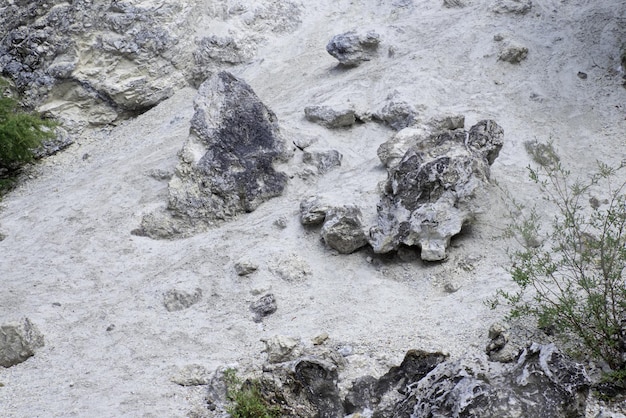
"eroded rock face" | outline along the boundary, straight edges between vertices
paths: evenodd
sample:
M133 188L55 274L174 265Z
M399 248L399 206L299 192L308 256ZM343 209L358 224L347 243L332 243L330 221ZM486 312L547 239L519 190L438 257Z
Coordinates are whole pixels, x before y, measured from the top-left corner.
M182 235L191 230L212 225L219 221L225 221L239 214L252 211L268 199L281 195L288 179L284 173L275 170L273 163L286 160L291 156L279 129L276 117L258 98L249 85L227 72L220 72L201 85L194 103L195 109L188 140L180 154L180 161L175 173L169 183L169 201L166 213L145 217L137 234L160 238Z
M503 129L493 121L485 120L478 123L467 132L457 129L424 136L419 131L403 143L411 145L396 166L391 162L397 150L402 150L404 146L387 147L389 157L382 161L389 166L389 174L383 197L378 206L378 222L370 231L369 241L375 252L384 253L398 249L401 244L420 247L422 259L432 261L441 260L446 257L446 250L451 237L459 233L464 224L473 218L474 212L471 202L476 190L490 178L490 167L502 146Z
M360 34L355 31L352 31L334 36L329 42L326 47L327 52L338 60L343 66L359 66L362 62L371 60L376 54L380 41L380 37L375 31L370 31L365 34Z
M586 399L589 388L589 381L584 368L568 359L552 345L543 345L533 344L524 350L516 364L496 368L482 357L461 359L453 362L442 363L416 384L412 386L406 398L398 404L393 416L402 417L485 417L519 418L526 417L552 417L559 418L584 416Z
M14 82L27 105L61 116L64 120L104 124L145 111L172 95L176 89L188 84L199 85L210 73L250 59L268 33L278 34L294 30L300 23L301 5L291 0L259 0L249 7L221 2L211 2L210 7L202 2L183 2L172 0L153 2L130 0L77 0L69 2L13 1L0 3L0 25L5 35L0 41L0 71ZM206 31L214 26L228 29L228 37Z
M19 321L5 324L0 327L0 366L7 368L23 362L35 354L35 350L44 346L44 338L37 328L27 317Z

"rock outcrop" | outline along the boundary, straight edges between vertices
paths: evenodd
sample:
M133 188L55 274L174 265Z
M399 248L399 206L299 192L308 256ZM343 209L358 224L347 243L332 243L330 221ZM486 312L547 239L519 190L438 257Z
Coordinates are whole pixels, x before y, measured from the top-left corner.
M38 329L27 317L19 321L8 323L0 326L0 366L7 368L23 362L34 355L36 350L44 346L44 340L43 336Z
M386 253L397 249L401 244L420 247L422 259L432 261L444 259L451 237L459 233L464 224L471 220L474 215L472 200L477 189L490 178L490 167L502 147L503 129L493 121L486 120L478 123L467 132L459 129L424 135L424 131L403 137L402 145L386 146L385 158L380 158L388 167L389 173L383 196L378 205L378 224L371 228L369 241L375 252ZM408 144L408 149L397 164L394 160L398 150L403 150Z
M499 368L482 357L474 358L466 358L440 364L425 377L415 384L411 385L408 393L404 400L397 404L393 416L400 417L488 417L516 418L527 417L545 417L564 418L585 416L585 406L589 388L589 380L583 367L567 358L552 345L544 345L532 344L526 348L518 358L517 363Z
M188 84L199 85L211 72L249 60L256 52L259 43L264 41L268 33L277 34L292 31L300 24L301 6L290 0L259 0L254 2L254 7L236 6L217 1L208 8L203 2L183 2L168 0L157 2L142 2L118 0L78 1L68 2L5 2L0 5L0 25L5 35L0 41L0 71L14 82L26 104L54 114L65 120L104 124L145 111L172 95L175 90ZM207 27L211 30L227 29L227 37L221 33L206 33Z
M350 67L359 65L365 61L369 61L376 56L378 47L380 43L380 35L373 31L370 31L365 34L360 34L355 31L351 31L342 34L336 35L330 40L326 47L327 52L338 60L342 65Z
M186 234L196 229L213 225L218 222L228 220L239 214L253 211L262 203L269 199L281 195L287 183L287 175L274 169L274 164L288 159L291 154L281 134L276 117L259 99L249 85L227 72L220 72L201 85L194 103L195 113L191 123L190 135L180 154L180 161L169 184L169 200L166 212L145 216L140 229L134 233L158 238L170 238Z

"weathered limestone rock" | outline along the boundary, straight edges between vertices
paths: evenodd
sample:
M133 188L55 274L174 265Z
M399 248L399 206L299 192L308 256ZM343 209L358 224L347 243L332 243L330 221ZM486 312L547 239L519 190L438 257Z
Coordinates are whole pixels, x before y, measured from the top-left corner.
M496 13L503 13L524 14L528 13L532 7L532 0L498 0L491 5L491 10Z
M43 158L47 156L53 155L59 152L73 144L74 142L66 130L58 126L55 130L56 137L42 142L41 146L33 150L33 155L37 158Z
M334 109L329 106L309 106L304 109L306 119L311 122L317 123L330 129L348 127L354 125L356 122L356 115L354 110L349 108L339 109Z
M299 341L293 338L280 335L277 335L263 341L265 345L265 351L267 355L267 361L272 364L276 363L280 363L293 360L302 354Z
M291 155L280 132L275 115L258 98L248 85L227 72L220 72L201 85L194 103L195 109L188 140L180 154L180 161L169 184L169 199L167 213L158 213L146 218L137 234L150 236L154 238L171 237L213 225L217 222L228 220L239 214L252 211L268 199L281 195L287 183L287 175L274 169L274 163L288 159Z
M379 111L372 115L374 120L378 120L384 123L396 131L403 129L412 125L415 121L417 117L417 112L415 107L404 101L399 101L391 100L382 107Z
M267 294L262 297L250 305L250 309L254 314L254 322L261 322L263 318L272 314L277 311L278 306L277 305L275 297L273 294Z
M584 368L568 359L552 345L543 345L533 344L524 350L516 364L505 366L488 362L482 357L461 359L456 361L442 363L417 383L412 384L405 399L397 405L393 417L475 417L480 418L495 417L510 418L535 417L551 417L560 418L584 416L586 399L589 388L589 381Z
M380 43L380 37L375 31L370 31L365 34L360 34L355 31L352 31L334 36L329 42L326 47L327 52L338 60L342 65L349 66L359 66L362 62L371 60L376 55L378 47Z
M188 308L194 304L198 303L202 297L202 290L197 287L193 293L172 289L165 293L164 298L164 306L169 312L178 311Z
M444 115L430 119L427 123L418 124L399 130L391 139L381 144L377 150L377 154L382 163L388 168L396 166L404 156L408 149L425 140L428 136L441 131L460 129L464 128L464 121L465 119L463 115Z
M176 0L150 1L81 1L66 2L40 2L13 1L0 3L0 26L3 30L3 37L0 41L0 71L14 82L27 105L60 117L67 122L106 124L147 110L173 94L176 89L191 83L197 86L211 74L225 67L248 60L256 53L258 45L267 39L268 34L276 35L294 30L300 24L302 5L291 0L256 0L253 8L213 1L209 8L202 2L181 2Z
M368 243L366 236L364 232L361 218L362 216L360 209L352 204L340 207L333 207L328 210L326 214L324 223L321 230L321 235L327 245L343 254L349 254L364 246Z
M19 321L8 323L0 326L0 366L7 368L23 362L35 354L36 349L44 346L44 338L37 328L27 317Z
M370 229L369 241L375 252L384 253L397 250L400 244L420 247L422 259L432 261L445 259L450 238L460 232L463 225L474 217L471 201L477 188L489 179L490 172L489 167L497 156L502 146L503 129L493 121L481 121L467 132L459 130L447 131L425 136L418 133L405 142L415 141L396 166L391 166L384 194L378 206L378 224ZM386 151L388 164L396 154Z
M246 276L251 274L257 270L259 267L255 264L249 261L240 261L235 263L234 268L236 272L239 276Z
M171 379L171 381L179 385L184 386L193 386L208 385L211 381L211 374L204 366L196 364L192 364L184 367L177 372Z
M303 151L303 163L311 165L315 167L318 174L324 174L336 167L341 166L343 155L335 150L313 151Z
M465 3L461 0L444 0L443 3L444 7L451 8L460 8L465 7Z
M371 376L365 376L354 381L346 396L344 404L347 413L361 412L367 409L374 412L373 416L382 417L393 416L393 412L397 403L402 400L402 394L406 394L407 386L419 381L434 369L438 365L446 360L447 356L438 352L432 353L419 350L408 350L400 366L395 366L377 380Z
M323 223L330 206L322 201L322 199L316 196L311 196L302 200L300 204L300 220L302 225L317 225Z
M515 44L510 44L503 48L498 57L498 60L508 62L512 64L517 64L526 59L528 52L528 48L521 45Z
M310 266L306 260L296 254L289 254L281 258L270 264L270 270L280 278L288 282L300 282L304 281L312 274Z

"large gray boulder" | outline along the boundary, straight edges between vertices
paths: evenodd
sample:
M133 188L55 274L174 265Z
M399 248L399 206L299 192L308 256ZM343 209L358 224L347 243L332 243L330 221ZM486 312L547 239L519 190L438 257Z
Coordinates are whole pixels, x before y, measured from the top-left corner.
M388 178L382 199L379 203L377 224L370 229L369 241L375 252L384 253L396 250L401 244L420 247L422 259L432 261L444 259L451 237L459 233L464 225L474 217L475 211L472 201L476 191L490 178L490 167L502 147L503 130L495 121L484 120L472 127L468 133L459 129L440 132L425 136L418 132L410 138L413 142L397 165L390 164L391 157L385 162L390 165Z
M195 229L213 225L217 222L228 220L239 214L254 211L261 203L282 194L288 179L287 175L275 169L274 164L288 159L291 154L281 134L275 114L262 103L248 84L227 72L220 72L201 85L194 103L195 113L192 119L189 138L180 154L180 161L169 184L169 201L166 213L146 216L140 229L134 233L160 238L183 235Z
M335 36L330 40L326 47L327 52L338 60L342 65L350 67L360 65L362 62L370 60L376 56L378 47L380 43L380 36L374 31L370 31L364 34L360 34L355 31L350 31Z
M0 327L0 366L7 368L23 362L35 354L36 349L44 346L44 338L37 328L27 317L22 320L5 324Z

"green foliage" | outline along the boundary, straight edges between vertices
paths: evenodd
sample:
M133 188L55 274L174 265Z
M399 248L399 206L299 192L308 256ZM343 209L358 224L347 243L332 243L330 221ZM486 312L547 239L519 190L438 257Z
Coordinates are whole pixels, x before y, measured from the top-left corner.
M11 184L12 178L20 167L34 158L32 150L41 145L43 140L55 137L54 128L58 125L55 122L43 119L35 113L28 113L21 110L17 101L4 93L0 93L0 190ZM0 87L5 87L1 82Z
M510 292L499 289L496 297L488 302L493 308L503 301L511 307L510 317L531 315L537 318L539 326L555 330L560 337L579 339L592 357L606 361L616 376L626 376L626 285L624 271L626 264L626 207L625 182L614 183L623 166L614 168L599 162L597 171L585 180L575 179L570 172L564 169L557 158L549 157L536 169L529 168L530 177L538 186L546 203L556 207L557 214L547 226L535 207L528 210L509 195L511 222L506 235L517 239L518 247L509 252L512 262L510 273L517 290ZM602 204L590 194L601 189L607 198Z
M280 416L280 409L269 405L262 397L258 381L250 380L243 382L239 379L234 369L228 369L224 371L223 376L227 389L227 397L230 404L226 411L234 418L275 418Z

